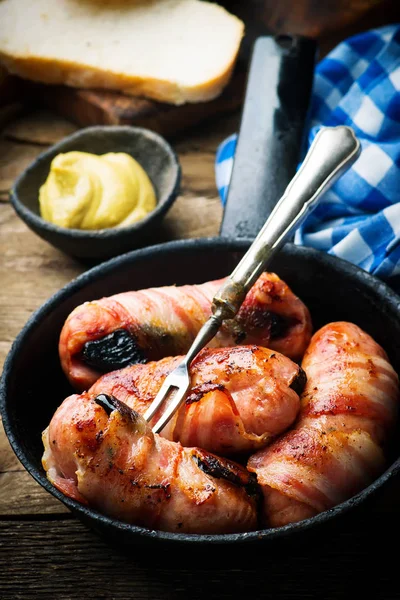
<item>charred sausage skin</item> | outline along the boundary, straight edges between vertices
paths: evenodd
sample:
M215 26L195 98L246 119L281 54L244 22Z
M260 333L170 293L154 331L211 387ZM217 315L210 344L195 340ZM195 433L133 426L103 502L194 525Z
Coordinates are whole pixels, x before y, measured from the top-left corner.
M270 526L275 527L309 518L342 502L362 490L383 470L385 464L384 449L397 418L399 406L399 386L398 377L389 362L384 350L368 335L354 324L343 322L327 324L314 335L302 363L302 368L307 372L307 383L301 398L301 407L299 419L294 429L283 435L269 447L256 453L249 459L248 469L256 474L264 496L264 520Z

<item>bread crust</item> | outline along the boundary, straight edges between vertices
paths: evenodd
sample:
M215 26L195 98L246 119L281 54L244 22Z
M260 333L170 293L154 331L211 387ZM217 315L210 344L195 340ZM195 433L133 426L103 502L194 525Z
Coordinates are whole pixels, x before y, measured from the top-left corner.
M211 100L219 96L231 77L237 54L233 58L225 70L212 79L205 81L198 85L192 86L181 86L176 82L152 78L145 78L104 70L70 61L45 58L37 56L13 56L0 51L0 62L12 73L31 80L48 84L62 84L77 88L94 89L105 89L119 91L132 96L143 96L162 102L180 105L186 102L193 103Z

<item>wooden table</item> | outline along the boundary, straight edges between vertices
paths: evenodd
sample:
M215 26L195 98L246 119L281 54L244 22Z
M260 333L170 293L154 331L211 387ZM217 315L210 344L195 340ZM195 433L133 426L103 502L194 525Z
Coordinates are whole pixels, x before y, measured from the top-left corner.
M345 598L355 593L360 594L366 584L372 597L388 600L400 597L400 586L394 566L400 529L400 477L394 480L365 506L322 529L258 548L220 548L201 551L189 548L185 553L134 548L130 551L108 545L74 518L61 503L45 492L29 475L15 457L1 428L0 435L0 598L155 598L230 598L235 591L252 598ZM74 130L73 125L45 112L35 112L13 121L2 133L0 145L0 366L13 340L33 311L61 287L84 270L84 266L41 240L22 223L8 202L8 191L14 179L43 149ZM157 240L205 236L217 234L221 217L221 209L214 183L214 158L217 144L238 126L238 114L192 131L186 138L174 141L183 169L182 193L166 219Z

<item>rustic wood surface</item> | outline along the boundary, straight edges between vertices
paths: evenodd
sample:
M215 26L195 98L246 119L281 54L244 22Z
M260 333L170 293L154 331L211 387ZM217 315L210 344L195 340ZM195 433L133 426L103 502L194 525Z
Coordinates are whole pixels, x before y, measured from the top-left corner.
M314 598L335 599L359 596L366 586L373 597L388 600L400 597L397 571L394 567L397 537L400 532L400 478L394 479L365 506L326 528L253 550L244 547L166 552L164 548L147 550L143 547L129 550L110 545L75 519L64 506L41 488L24 469L14 455L0 425L0 599L17 598L49 598L53 599L120 598L156 599L173 598L231 598L235 591L252 598ZM16 176L45 148L73 131L76 127L48 112L27 113L11 122L0 134L0 368L14 339L34 310L61 287L84 270L85 266L52 247L32 233L16 215L8 202L8 192ZM215 188L214 173L215 150L222 139L237 128L238 113L210 123L174 141L183 169L182 193L167 216L158 236L148 242L190 237L200 237L217 234L222 212ZM375 23L383 21L380 14Z

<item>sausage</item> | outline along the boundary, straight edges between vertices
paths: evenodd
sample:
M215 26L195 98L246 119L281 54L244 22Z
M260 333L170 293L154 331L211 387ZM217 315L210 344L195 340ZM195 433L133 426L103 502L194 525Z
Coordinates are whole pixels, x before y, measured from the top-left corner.
M119 369L131 364L144 363L166 357L183 354L187 351L201 327L211 314L211 301L224 280L219 280L197 285L174 286L122 293L78 306L68 317L61 332L59 343L59 354L63 370L74 388L79 391L87 390L103 373ZM303 303L278 276L272 273L263 273L248 294L236 318L225 322L210 345L214 347L226 347L238 344L255 344L276 350L295 360L300 360L310 340L312 327L309 311Z
M314 335L303 359L302 366L307 375L307 383L301 398L301 408L298 421L293 429L276 440L273 444L251 456L248 462L248 469L256 474L263 491L263 508L264 520L271 528L309 518L338 504L358 493L381 473L385 465L384 449L397 418L399 403L399 380L383 349L367 334L354 324L343 322L327 324Z
M184 448L178 443L172 442L152 433L151 428L139 414L111 396L101 395L92 399L84 394L67 398L55 413L48 428L43 432L44 455L42 461L48 477L55 487L68 496L111 517L141 526L165 531L209 534L247 531L257 528L257 513L258 493L255 477L238 464L218 457L198 448Z
M190 368L191 386L185 402L163 430L162 435L171 441L179 441L185 446L200 446L212 452L226 456L242 453L249 453L263 447L279 434L286 430L294 421L300 408L300 393L305 383L305 375L300 367L282 354L265 348L254 346L237 346L232 348L204 349L193 361ZM144 413L156 395L166 377L184 357L171 357L143 365L134 365L102 376L88 391L90 398L102 393L112 395L140 413ZM159 415L157 414L150 423L155 423Z

